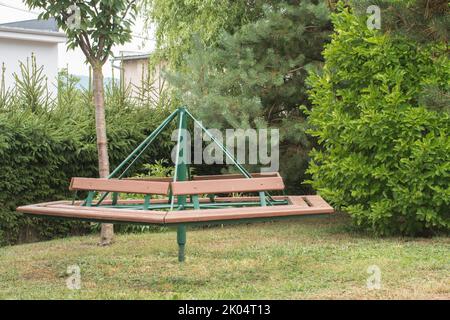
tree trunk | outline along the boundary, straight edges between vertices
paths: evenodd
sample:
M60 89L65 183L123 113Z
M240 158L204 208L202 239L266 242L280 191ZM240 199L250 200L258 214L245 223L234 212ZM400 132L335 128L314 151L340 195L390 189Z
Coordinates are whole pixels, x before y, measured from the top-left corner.
M105 109L104 100L104 88L102 66L100 63L93 67L93 94L95 109L96 131L97 139L98 161L99 174L100 178L107 178L109 174L109 168L108 147L106 131ZM113 228L113 224L101 224L101 230L100 245L110 245L112 242L114 234Z

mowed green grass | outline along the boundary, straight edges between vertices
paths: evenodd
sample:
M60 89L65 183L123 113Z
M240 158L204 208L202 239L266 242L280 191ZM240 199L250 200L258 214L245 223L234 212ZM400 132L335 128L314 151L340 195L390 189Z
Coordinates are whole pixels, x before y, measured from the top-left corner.
M299 220L188 230L187 259L183 265L177 262L176 232L172 230L160 233L117 235L114 246L98 248L96 236L78 237L10 247L0 248L0 299L7 299L355 299L450 299L450 241L449 237L423 238L379 238L350 231L348 219L342 215L331 217L304 218ZM71 265L78 265L81 270L81 290L69 290L66 285L67 269ZM378 266L381 271L381 290L368 290L366 282L368 277L367 268L372 265Z

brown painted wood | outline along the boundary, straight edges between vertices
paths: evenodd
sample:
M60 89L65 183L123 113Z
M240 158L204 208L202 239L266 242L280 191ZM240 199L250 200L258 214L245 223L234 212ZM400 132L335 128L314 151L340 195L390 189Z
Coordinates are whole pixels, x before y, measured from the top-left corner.
M215 175L197 176L193 176L192 180L213 180L234 179L238 179L247 178L242 174L226 174L222 175ZM250 174L252 178L272 177L276 177L280 175L276 172L271 172L273 173L252 173Z
M70 190L80 190L95 191L116 192L131 193L146 194L152 194L167 195L170 184L169 182L151 181L143 181L125 180L111 179L81 178L76 177L71 179Z
M241 174L225 174L223 175L213 175L197 176L193 176L191 180L213 180L232 179L247 178ZM168 182L172 182L174 178L168 177L131 177L129 178L123 178L123 180L144 181L153 181ZM275 172L271 173L251 173L251 178L270 177L275 177L280 176Z
M112 222L128 222L150 224L171 224L234 220L283 217L322 214L330 214L334 212L333 208L329 205L319 196L286 196L291 204L287 205L260 207L246 207L215 209L172 211L167 212L150 210L146 211L129 209L123 209L99 207L88 207L80 206L81 201L72 206L71 201L59 201L19 207L17 211L30 214L59 217ZM233 198L221 198L222 200L226 199L232 202L240 201L239 197ZM131 203L135 203L136 200L127 200ZM254 199L258 197L248 197Z
M281 177L276 177L264 178L253 178L213 180L201 180L197 181L175 182L172 183L172 191L173 195L188 195L212 193L212 194L223 193L246 192L253 192L273 190L284 190L284 184Z
M142 181L150 181L167 182L172 182L173 180L173 178L169 177L133 177L129 178L123 178L122 180Z
M305 201L303 196L288 196L287 198L290 204L302 207L309 207L308 203Z
M48 205L44 206L36 205L30 205L28 206L24 206L17 208L17 211L30 214L67 218L72 218L88 220L97 220L111 222L125 222L140 223L159 224L163 224L166 212L154 211L148 211L128 210L105 208L81 207L71 206L63 207Z
M310 196L306 196L305 198L308 203L309 201L310 206L324 208L332 209L332 207L321 197L317 195L312 195Z
M164 221L166 224L181 223L205 222L212 221L238 220L245 219L270 218L305 215L324 214L334 213L334 210L325 208L307 207L303 207L291 205L281 205L279 206L256 207L238 208L216 209L177 211L170 211L166 216Z

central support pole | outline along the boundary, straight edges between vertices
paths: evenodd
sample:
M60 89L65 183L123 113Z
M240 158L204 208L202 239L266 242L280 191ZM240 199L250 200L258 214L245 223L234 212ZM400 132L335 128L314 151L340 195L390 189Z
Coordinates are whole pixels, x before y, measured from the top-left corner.
M188 165L190 151L189 149L190 145L190 141L187 140L187 114L185 108L178 108L178 139L177 154L175 166L175 170L174 181L185 181L189 178ZM177 229L177 240L179 248L178 260L181 262L185 261L186 228L186 225L179 225ZM182 195L177 197L177 206L179 210L184 210L185 206L187 202L187 195Z
M177 227L177 240L179 249L178 254L178 261L180 262L184 262L185 260L185 254L186 234L186 227L185 225L181 225Z

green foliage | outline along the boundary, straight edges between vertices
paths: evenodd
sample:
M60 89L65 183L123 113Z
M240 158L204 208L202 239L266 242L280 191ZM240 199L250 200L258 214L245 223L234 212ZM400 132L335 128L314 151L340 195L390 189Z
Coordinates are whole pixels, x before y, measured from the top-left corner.
M144 177L173 177L174 173L174 167L168 165L168 161L166 159L163 159L155 161L155 163L144 164L143 167L147 172L137 176Z
M14 73L15 84L17 88L16 92L18 93L17 100L23 102L25 106L31 109L31 111L36 112L40 106L48 107L49 102L48 85L47 80L44 74L43 66L38 67L36 63L36 59L34 55L32 55L31 60L27 59L26 63L19 62L20 74Z
M379 0L375 1L363 0L352 0L351 3L357 14L364 16L366 15L366 8L370 5L375 4L379 6L381 10L381 27L382 31L392 36L406 37L414 41L416 46L429 46L432 42L448 44L450 28L450 3L446 0L436 0L432 1L428 0ZM430 83L423 87L423 92L419 98L419 103L430 109L441 111L450 112L450 90L449 86L438 85Z
M68 191L70 178L76 176L94 177L98 175L93 101L91 91L76 89L75 84L79 80L68 74L67 70L63 71L58 78L58 96L47 104L41 95L35 96L36 105L27 104L27 91L36 92L45 84L45 80L35 75L41 69L37 67L33 69L25 69L17 77L22 83L29 82L29 78L40 79L26 87L20 85L8 93L8 98L5 104L0 105L0 245L33 239L45 239L89 231L89 224L76 222L31 218L15 212L15 208L19 205L72 198ZM113 82L106 90L106 104L110 159L113 167L125 158L168 114L167 106L147 104L147 100L134 99L124 92ZM148 150L141 163L153 163L154 159L170 158L170 138L162 138ZM131 174L138 174L142 172L138 163Z
M308 104L307 95L304 82L307 76L307 70L319 66L322 59L320 53L330 34L329 11L322 1L304 1L291 3L287 1L279 1L275 4L265 6L261 18L244 25L233 34L223 33L216 45L209 47L203 45L200 39L196 41L192 53L186 57L186 66L181 72L169 74L168 78L177 93L177 98L190 107L198 118L210 127L222 129L231 128L278 128L280 132L280 158L281 170L291 191L297 191L306 169L308 158L307 154L312 143L305 133L306 124L304 114L297 108L301 104Z
M183 65L183 56L191 51L193 47L192 35L195 33L204 45L210 45L215 44L221 32L225 31L233 33L242 25L253 20L260 14L263 3L272 2L265 0L240 1L218 0L143 0L143 7L147 13L147 24L156 24L156 36L159 58L169 62L169 66L174 67Z
M366 28L364 17L357 16L342 8L343 12L333 15L335 30L332 41L324 52L326 62L322 72L311 75L309 82L312 87L310 93L313 106L308 122L313 126L312 134L318 138L323 148L312 153L312 161L309 171L313 176L312 185L328 200L337 207L348 212L357 224L381 234L401 233L410 235L423 234L438 230L450 230L450 114L435 111L422 104L424 91L430 85L448 92L450 84L450 65L445 45L418 46L416 42L408 38L394 37Z
M450 5L448 0L355 0L349 0L353 8L355 8L356 12L362 15L366 15L366 9L371 5L377 5L381 8L382 31L406 36L416 41L425 43L436 40L448 42L450 29Z
M131 27L134 21L136 12L136 0L110 0L106 1L100 0L79 1L67 0L50 1L46 0L25 0L26 4L31 8L36 8L43 9L43 13L39 17L45 19L52 17L57 21L59 27L67 34L68 40L67 42L70 49L80 47L89 62L94 66L99 64L103 65L111 53L111 49L114 45L123 44L131 40ZM80 16L80 22L78 26L70 21L74 16L76 12L72 12L74 4L78 8Z

